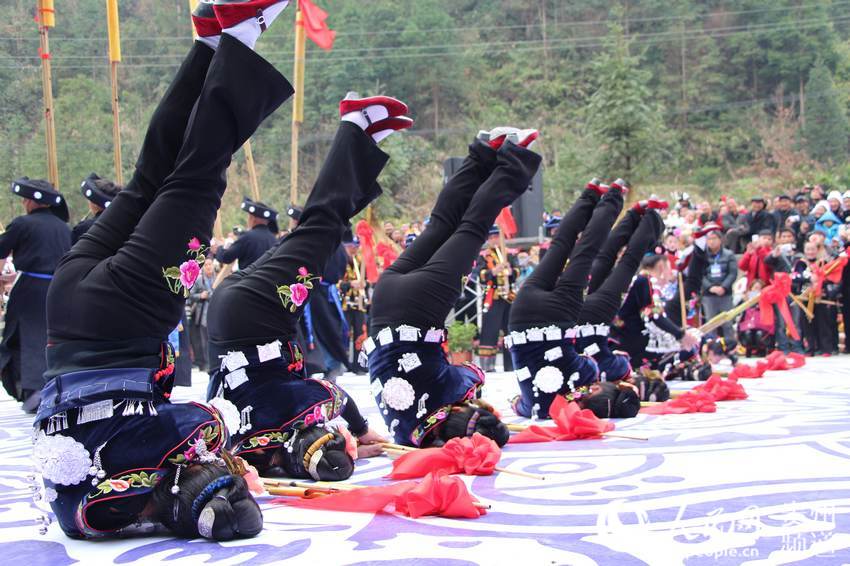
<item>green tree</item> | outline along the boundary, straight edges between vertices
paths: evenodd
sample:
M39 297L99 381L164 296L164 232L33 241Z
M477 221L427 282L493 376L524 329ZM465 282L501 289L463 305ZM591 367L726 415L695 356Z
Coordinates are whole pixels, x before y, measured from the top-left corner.
M596 72L600 79L600 86L590 97L587 109L588 124L591 132L601 146L599 160L600 172L605 175L625 175L631 178L636 173L648 171L647 167L657 160L663 152L666 133L659 106L654 101L649 85L651 73L641 67L640 57L630 54L629 43L619 26L615 26L615 39L611 50L601 56L597 64Z
M831 73L823 61L819 60L811 71L806 87L808 106L803 134L807 150L812 158L822 163L835 164L845 159L848 147L848 121L845 108L842 103Z

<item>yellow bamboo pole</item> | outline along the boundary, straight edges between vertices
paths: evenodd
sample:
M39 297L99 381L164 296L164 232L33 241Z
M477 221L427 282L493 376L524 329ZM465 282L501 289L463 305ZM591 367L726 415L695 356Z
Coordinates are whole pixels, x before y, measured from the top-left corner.
M251 141L250 139L243 144L243 149L246 159L246 164L248 171L252 194L252 198L256 201L260 201L260 195L258 178L253 157Z
M45 135L47 151L48 179L58 191L59 186L58 163L57 156L53 98L52 91L52 78L48 29L55 26L55 16L53 0L38 0L38 17L40 44L40 53L42 64L42 76L45 123Z
M293 77L294 81L294 96L292 116L290 190L290 200L293 205L298 203L298 189L299 147L298 149L300 128L303 121L303 109L306 39L302 12L299 8L296 12L295 29L295 48ZM295 223L290 218L290 227Z
M115 181L119 184L123 184L122 160L120 126L119 94L118 85L118 65L121 60L120 27L117 0L106 0L109 46L110 72L112 100L113 126L113 151L115 174Z

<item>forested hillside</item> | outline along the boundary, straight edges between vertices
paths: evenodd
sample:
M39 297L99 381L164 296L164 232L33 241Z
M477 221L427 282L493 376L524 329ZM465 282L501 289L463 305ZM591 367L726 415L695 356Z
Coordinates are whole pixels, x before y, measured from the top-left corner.
M507 124L541 129L547 207L561 206L590 175L627 175L642 192L685 190L715 195L794 186L804 181L849 184L847 111L850 79L850 1L800 0L571 0L315 0L329 13L328 24L338 32L334 49L327 53L309 43L306 70L306 110L301 145L300 194L307 192L337 123L337 101L348 91L391 94L408 102L417 124L410 133L387 141L392 159L382 179L387 197L378 206L382 216L407 218L423 214L441 184L441 159L460 154L478 129ZM61 189L69 193L75 220L84 215L84 203L75 187L90 171L112 176L111 115L104 0L58 0L51 38ZM188 0L119 0L124 58L120 68L124 173L128 178L150 114L191 41ZM35 0L5 0L12 7L0 28L0 179L4 184L17 176L46 177L37 29L33 21ZM281 208L288 203L291 104L286 104L257 132L253 147L264 199ZM278 23L260 43L260 51L289 77L292 73L293 26ZM236 204L249 189L241 151L230 175L231 187L226 196L225 226L241 221ZM19 206L3 188L0 217L6 223ZM295 17L291 7L283 17Z

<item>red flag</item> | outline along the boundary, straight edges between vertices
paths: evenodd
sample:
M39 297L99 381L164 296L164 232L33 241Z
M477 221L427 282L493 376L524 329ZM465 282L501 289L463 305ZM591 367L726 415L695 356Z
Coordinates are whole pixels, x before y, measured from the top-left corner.
M614 423L598 419L593 412L587 409L580 409L576 402L567 402L563 396L557 395L550 406L549 413L555 423L555 427L532 425L525 430L511 437L509 443L521 443L559 441L564 441L599 438L603 433L613 431L615 427Z
M335 38L335 31L329 29L326 23L327 13L309 0L299 0L299 5L303 18L303 23L306 34L314 43L322 49L327 50L332 49Z
M518 231L517 225L511 210L510 207L504 207L497 217L495 222L507 239L513 238Z
M379 275L375 255L374 232L372 228L366 220L360 220L356 226L355 231L360 240L360 247L362 251L362 257L366 272L365 276L367 281L372 284L377 282Z
M378 513L393 503L396 512L415 518L428 515L434 515L453 518L477 518L487 512L476 505L476 501L460 478L442 473L430 473L420 482L406 481L384 486L363 488L340 492L313 499L275 499L271 503L279 503L301 508L318 509L340 511Z
M394 479L406 479L423 477L432 472L444 472L448 474L487 475L492 474L501 456L501 450L494 441L476 432L472 437L456 438L450 439L443 447L421 449L407 452L393 462L393 469L388 477Z

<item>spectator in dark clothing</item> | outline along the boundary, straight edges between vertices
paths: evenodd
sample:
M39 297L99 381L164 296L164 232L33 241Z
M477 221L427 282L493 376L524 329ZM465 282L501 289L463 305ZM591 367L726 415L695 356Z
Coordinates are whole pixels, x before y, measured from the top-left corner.
M732 286L737 278L738 270L734 254L723 246L723 242L719 232L710 232L707 237L706 244L706 252L708 259L708 266L702 279L702 305L707 321L720 313L730 310L733 306ZM718 329L718 335L728 340L733 337L733 327L730 321Z
M215 259L224 264L228 264L238 260L240 269L244 269L253 263L277 242L277 233L279 229L277 221L277 211L261 202L255 202L246 197L243 201L242 208L248 214L248 230L243 233L232 246L226 249L216 250Z
M794 212L793 205L790 196L786 194L782 194L777 198L775 208L773 212L774 220L774 230L778 232L786 226L786 221Z

